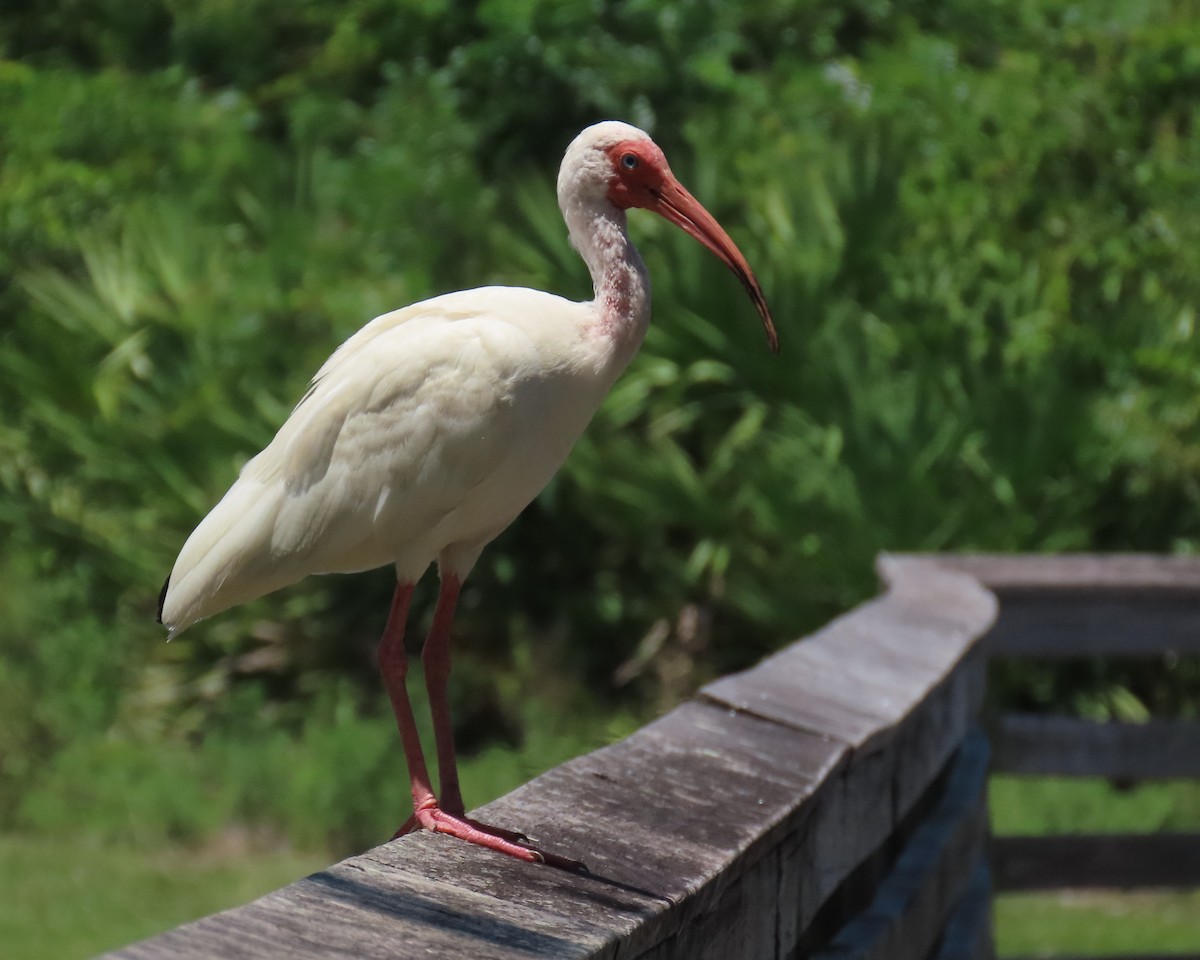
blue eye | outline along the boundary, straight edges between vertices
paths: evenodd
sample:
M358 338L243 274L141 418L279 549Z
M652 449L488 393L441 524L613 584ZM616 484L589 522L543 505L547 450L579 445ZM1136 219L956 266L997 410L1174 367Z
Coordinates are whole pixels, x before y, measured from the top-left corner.
M637 156L631 153L628 153L623 155L620 159L621 164L628 170L632 170L637 168L639 164L639 160Z

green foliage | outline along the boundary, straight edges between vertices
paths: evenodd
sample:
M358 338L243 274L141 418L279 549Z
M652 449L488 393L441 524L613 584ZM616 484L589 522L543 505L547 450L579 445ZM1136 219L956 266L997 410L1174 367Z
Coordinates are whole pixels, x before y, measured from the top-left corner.
M656 319L645 346L550 489L485 555L464 595L454 689L460 737L497 778L511 762L504 740L557 757L564 744L537 740L544 709L573 708L592 719L621 699L635 717L830 617L872 591L871 558L880 549L1195 549L1200 541L1197 298L1199 29L1183 3L793 2L592 5L411 3L102 3L15 4L0 15L0 534L0 823L51 828L82 808L109 837L196 838L230 820L274 821L298 839L356 845L385 834L405 792L370 655L386 606L389 574L319 580L229 614L166 646L150 621L157 590L187 532L283 419L326 354L368 317L444 290L502 281L587 296L587 273L568 247L551 188L560 151L584 122L615 114L652 128L686 183L732 230L761 278L781 325L782 357L771 358L740 287L688 238L645 215L631 225L656 279ZM1186 666L1168 696L1149 675L1076 669L1015 677L1008 694L1104 714L1193 709L1197 672Z

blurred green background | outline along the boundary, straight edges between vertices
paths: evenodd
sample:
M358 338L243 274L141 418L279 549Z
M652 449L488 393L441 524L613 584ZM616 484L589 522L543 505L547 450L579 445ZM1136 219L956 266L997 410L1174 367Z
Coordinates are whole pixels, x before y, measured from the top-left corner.
M615 116L650 129L689 188L728 226L769 292L784 353L772 359L742 289L693 241L647 214L631 224L655 280L655 321L644 347L549 490L486 552L467 587L457 623L453 703L468 803L482 802L569 756L625 734L711 677L743 666L874 592L872 558L878 550L1196 550L1200 543L1200 341L1194 332L1200 288L1200 18L1191 2L1024 0L545 3L430 0L9 0L0 11L0 819L0 941L8 957L84 956L245 898L385 838L406 813L407 785L393 722L371 659L392 586L391 572L316 579L203 624L168 646L152 618L158 589L186 535L284 418L327 353L372 315L448 290L499 282L588 297L588 275L568 245L552 189L562 149L584 124ZM1200 667L1185 661L1134 668L1081 663L1051 670L1016 665L997 680L1004 703L1095 716L1195 715ZM1075 802L1051 788L1002 794L1015 829L1039 829ZM1196 791L1139 806L1139 824L1200 822ZM414 640L431 613L432 582L418 594ZM1083 799L1102 821L1112 798L1101 784ZM1039 927L1011 903L1000 914L1024 934Z

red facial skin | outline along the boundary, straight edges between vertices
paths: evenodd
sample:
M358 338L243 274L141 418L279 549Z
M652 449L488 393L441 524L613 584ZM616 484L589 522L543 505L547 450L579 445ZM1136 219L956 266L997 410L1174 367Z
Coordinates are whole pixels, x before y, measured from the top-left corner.
M748 263L732 240L711 215L674 177L661 150L652 141L634 140L617 143L607 151L613 167L613 175L608 192L609 199L620 209L635 207L653 211L687 232L714 253L738 278L749 294L762 319L769 346L773 353L778 353L778 336L764 294Z

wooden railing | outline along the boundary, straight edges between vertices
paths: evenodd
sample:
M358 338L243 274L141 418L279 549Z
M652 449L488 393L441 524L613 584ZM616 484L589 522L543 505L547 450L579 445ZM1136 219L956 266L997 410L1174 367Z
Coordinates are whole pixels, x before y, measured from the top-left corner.
M991 659L1127 658L1157 661L1165 673L1172 658L1200 654L1200 558L1137 555L1077 556L940 556L940 564L972 575L998 595L1001 613L983 648ZM1003 714L989 720L993 771L1012 774L1103 777L1127 787L1142 781L1200 777L1200 721L1162 718L1139 723L1097 722L1055 715ZM995 886L1001 890L1170 887L1200 888L1200 833L1073 834L1047 837L996 837L991 844ZM1200 957L1200 921L1197 917L1196 955Z
M623 960L736 960L813 957L828 960L983 960L992 956L986 796L989 748L979 726L988 655L1039 655L1061 643L1081 651L1092 632L1106 655L1155 644L1145 626L1190 651L1200 649L1200 566L1134 559L1119 571L1107 561L1010 558L881 557L885 593L745 672L713 682L690 701L621 742L568 762L474 813L484 821L525 831L551 851L586 860L591 872L577 875L514 861L424 832L356 856L243 907L197 921L110 955L125 958L261 957L616 958ZM1093 772L1096 735L1128 774L1180 769L1176 758L1156 766L1139 730L1078 734L1067 720L1052 729L1064 748L1020 747L1031 718L1003 719L994 756L1000 766L1060 767L1063 756ZM1003 842L996 850L1003 886L1017 886L1025 856L1035 877L1061 857L1045 840L1034 854ZM1166 739L1193 735L1172 725Z

